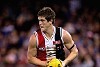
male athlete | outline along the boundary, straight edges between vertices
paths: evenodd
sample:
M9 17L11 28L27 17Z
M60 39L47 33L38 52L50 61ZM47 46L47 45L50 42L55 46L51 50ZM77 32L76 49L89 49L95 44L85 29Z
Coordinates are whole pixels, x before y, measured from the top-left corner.
M76 47L76 45L75 45L73 40L72 39L71 35L66 31L60 27L56 27L53 25L55 21L55 12L49 7L45 7L43 8L39 11L37 15L38 17L40 29L34 32L34 34L30 37L28 49L27 55L28 59L29 62L33 64L38 66L39 67L47 67L48 65L48 63L51 59L56 58L61 60L62 62L62 66L64 67L75 58L78 54L78 49ZM64 45L70 52L70 53L66 58L65 56L64 49L63 51Z

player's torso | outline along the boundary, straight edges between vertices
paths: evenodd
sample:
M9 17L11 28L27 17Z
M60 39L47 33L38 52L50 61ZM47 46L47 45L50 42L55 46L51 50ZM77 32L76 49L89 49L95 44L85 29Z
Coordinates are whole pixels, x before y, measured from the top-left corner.
M56 57L56 45L54 44L55 40L55 35L54 33L50 39L49 39L45 36L44 35L45 42L46 54L46 58L48 59L50 57Z
M37 53L37 57L42 60L46 60L50 57L56 57L56 51L55 38L55 28L54 26L54 31L52 36L49 38L42 32L40 32L41 34L40 36L38 32L37 40L38 38L37 45L37 49L38 47Z

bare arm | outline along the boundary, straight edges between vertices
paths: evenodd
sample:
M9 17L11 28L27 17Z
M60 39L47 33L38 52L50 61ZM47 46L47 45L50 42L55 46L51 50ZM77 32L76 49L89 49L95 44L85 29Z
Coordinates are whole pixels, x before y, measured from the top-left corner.
M28 48L27 56L29 63L31 63L37 65L44 66L44 67L48 64L47 63L46 61L41 61L40 59L36 58L37 53L36 42L36 38L34 34L30 37Z
M66 59L63 61L66 66L68 63L71 62L73 59L75 59L78 54L78 50L75 44L74 44L74 41L72 39L71 35L67 31L63 30L63 41L64 41L65 46L67 49L70 49L70 54L68 55L68 57L66 57ZM72 47L72 49L70 49ZM74 45L74 46L73 45ZM73 46L73 47L72 46Z

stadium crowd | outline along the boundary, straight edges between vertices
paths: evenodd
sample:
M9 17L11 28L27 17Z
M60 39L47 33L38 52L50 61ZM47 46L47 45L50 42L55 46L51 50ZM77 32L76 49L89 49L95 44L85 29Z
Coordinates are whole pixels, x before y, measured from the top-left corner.
M34 67L34 66L28 63L27 60L27 50L29 38L32 33L39 28L38 25L37 17L36 15L39 9L47 5L48 4L42 5L47 1L41 2L38 0L37 1L31 0L30 1L26 0L19 1L15 0L13 1L11 0L11 2L5 4L3 3L0 8L0 67ZM61 4L60 1L56 3L56 4L49 0L49 2L48 6L52 7L56 13L56 15L55 26L59 26L63 28L69 32L72 35L73 39L79 50L79 55L74 61L70 63L70 67L100 67L100 29L100 12L96 9L95 8L91 9L90 8L85 6L84 8L82 5L82 3L80 3L80 0L69 0ZM67 56L69 52L66 52L66 54ZM53 4L50 4L51 3Z

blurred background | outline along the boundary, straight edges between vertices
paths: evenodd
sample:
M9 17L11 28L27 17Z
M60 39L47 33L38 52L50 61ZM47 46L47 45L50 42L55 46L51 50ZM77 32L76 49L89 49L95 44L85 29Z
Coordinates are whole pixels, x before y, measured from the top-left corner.
M73 39L79 50L79 55L74 61L70 63L70 67L100 67L100 28L100 1L98 0L0 0L0 67L34 67L34 65L28 63L27 60L27 50L29 38L32 33L39 28L37 18L37 13L42 7L47 6L52 8L56 13L56 15L55 26L59 26L63 28L69 32L72 35ZM68 55L68 52L66 52L66 55Z

